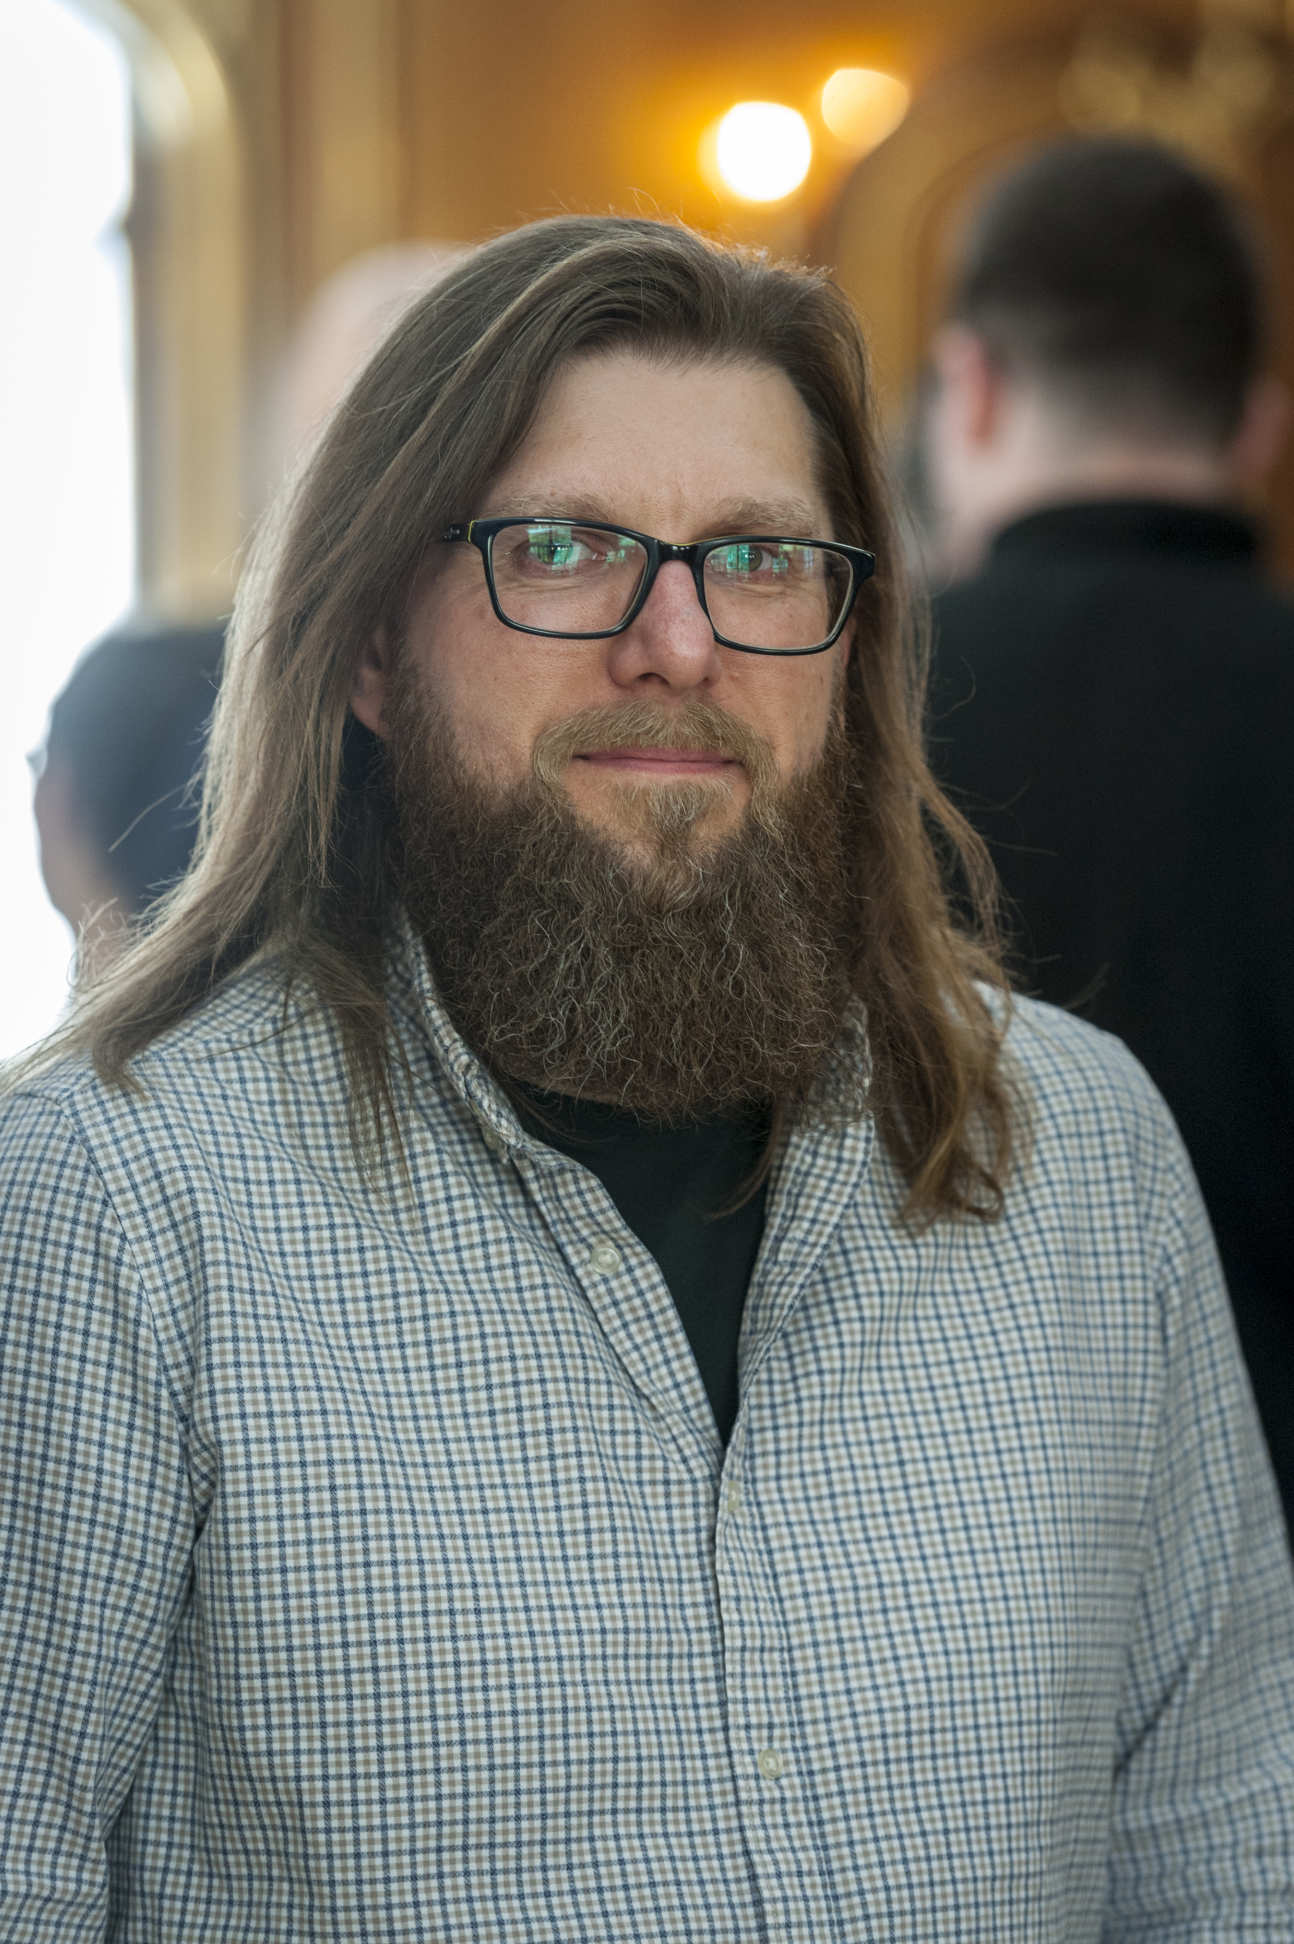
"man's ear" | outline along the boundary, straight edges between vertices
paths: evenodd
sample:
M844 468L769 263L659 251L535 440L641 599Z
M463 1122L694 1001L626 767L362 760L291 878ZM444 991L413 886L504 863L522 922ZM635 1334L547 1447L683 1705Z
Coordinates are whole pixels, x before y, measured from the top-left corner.
M1280 456L1288 437L1291 421L1291 396L1288 388L1277 376L1269 374L1256 380L1249 390L1240 424L1228 448L1228 465L1233 478L1243 493L1255 493L1261 489Z
M948 323L937 329L931 342L930 361L937 376L938 409L953 421L959 439L970 446L982 446L992 438L999 420L1003 386L1001 375L991 358L983 339L963 325Z
M380 623L361 652L356 668L350 698L351 709L357 719L379 737L386 739L385 710L392 663L390 639L386 627Z

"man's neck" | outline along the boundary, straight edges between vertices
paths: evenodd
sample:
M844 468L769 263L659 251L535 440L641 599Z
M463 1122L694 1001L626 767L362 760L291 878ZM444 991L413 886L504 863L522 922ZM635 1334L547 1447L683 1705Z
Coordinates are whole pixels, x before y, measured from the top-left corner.
M769 1102L751 1102L744 1105L728 1105L708 1113L702 1106L681 1121L662 1121L638 1114L632 1106L586 1093L576 1096L512 1078L503 1078L503 1086L524 1119L530 1119L542 1126L575 1133L632 1132L635 1128L650 1129L658 1133L689 1130L701 1127L757 1128L766 1133L772 1110Z
M1045 507L1103 500L1161 500L1199 506L1235 505L1238 499L1235 484L1224 462L1213 452L1186 447L1136 448L1112 444L1064 445L1058 440L1020 451L995 477L986 478L977 508L973 535L968 531L958 549L958 563L965 569L977 566L994 535L1013 522Z
M1045 454L1010 487L1004 487L1003 502L1009 518L1042 504L1062 501L1125 498L1159 499L1200 504L1225 503L1233 497L1233 485L1226 467L1214 454L1188 449L1145 451L1107 446L1073 454Z

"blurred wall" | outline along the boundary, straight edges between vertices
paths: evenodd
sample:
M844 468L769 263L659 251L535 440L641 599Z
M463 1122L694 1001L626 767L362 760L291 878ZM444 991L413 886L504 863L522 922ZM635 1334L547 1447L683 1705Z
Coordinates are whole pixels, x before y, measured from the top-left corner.
M1024 140L1069 126L1148 126L1184 140L1253 190L1275 239L1285 301L1281 365L1294 383L1294 0L1138 0L1102 14L1068 0L876 0L864 13L853 0L745 0L744 7L666 0L632 10L508 1L473 8L399 0L87 0L124 26L141 72L139 203L133 227L140 275L143 575L159 608L213 611L233 584L239 541L256 509L255 435L288 335L318 283L356 252L416 235L467 241L555 209L643 209L832 264L867 320L886 403L899 410L937 303L942 256L960 205L978 180ZM770 98L801 108L815 133L815 162L802 189L779 205L743 205L707 181L697 160L703 132L736 100ZM817 110L821 85L837 66L880 66L912 86L913 105L899 130L861 162L826 133ZM1282 568L1294 575L1294 459L1281 471L1271 510Z

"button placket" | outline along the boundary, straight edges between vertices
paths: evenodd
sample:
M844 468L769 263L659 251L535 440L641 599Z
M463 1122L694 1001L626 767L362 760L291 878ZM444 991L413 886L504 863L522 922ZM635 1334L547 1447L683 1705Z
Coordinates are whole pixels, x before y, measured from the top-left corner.
M835 1937L821 1877L805 1860L817 1855L811 1784L800 1769L795 1704L788 1683L789 1658L776 1584L759 1537L765 1528L751 1442L759 1430L757 1409L730 1445L717 1497L721 1525L713 1554L722 1625L724 1676L729 1720L735 1725L734 1773L743 1824L772 1933L782 1923L803 1916L802 1898L811 1908L812 1936ZM797 1888L793 1898L786 1895L793 1872Z

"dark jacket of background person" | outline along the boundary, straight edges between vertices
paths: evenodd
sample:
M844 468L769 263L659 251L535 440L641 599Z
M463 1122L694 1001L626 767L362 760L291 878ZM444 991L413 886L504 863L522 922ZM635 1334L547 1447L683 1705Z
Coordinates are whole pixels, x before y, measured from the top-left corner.
M75 927L88 917L87 902L110 896L118 900L123 918L136 916L185 871L196 837L199 793L193 785L202 763L207 728L217 694L224 625L214 624L169 629L124 628L107 635L85 653L53 705L36 799L43 869L53 901Z
M1181 504L1127 501L1048 507L1011 523L996 536L980 573L937 599L933 742L935 771L989 842L1013 908L1024 987L1119 1034L1146 1065L1173 1108L1200 1180L1224 1261L1239 1330L1280 1481L1288 1521L1294 1530L1294 685L1294 608L1267 588L1256 571L1254 530L1239 516Z

